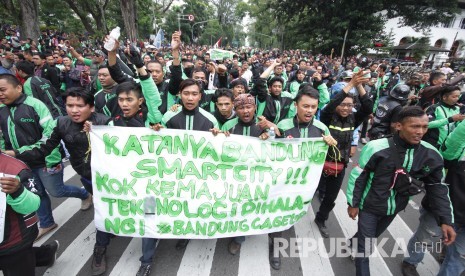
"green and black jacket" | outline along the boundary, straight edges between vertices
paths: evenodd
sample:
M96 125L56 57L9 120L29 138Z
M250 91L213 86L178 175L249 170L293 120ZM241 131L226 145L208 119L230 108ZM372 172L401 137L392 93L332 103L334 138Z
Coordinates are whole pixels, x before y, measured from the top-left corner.
M282 91L280 95L276 96L269 94L266 85L266 80L262 78L258 78L255 82L253 87L250 93L254 96L256 96L258 101L257 108L257 116L264 116L268 120L276 124L282 120L288 118L290 109L293 104L293 97L290 93Z
M446 139L441 149L441 152L447 166L447 173L445 182L450 185L450 195L454 210L455 224L460 227L465 227L465 187L464 183L465 175L465 143L464 139L465 135L465 124L463 120L458 125Z
M57 96L57 92L48 80L35 76L33 76L28 78L25 82L23 86L24 90L24 94L34 98L38 99L44 103L48 108L52 114L53 118L57 118L58 116L62 116L66 113L61 108L56 99L58 95Z
M448 135L452 132L456 125L452 118L452 116L460 113L460 109L458 105L451 106L441 101L438 103L431 106L426 110L429 120L428 128L428 132L424 135L423 140L431 144L439 149Z
M293 118L286 119L280 122L277 126L281 134L280 138L305 138L322 137L322 135L328 135L330 134L329 130L326 125L319 121L314 118L310 122L306 123L298 123L297 116Z
M381 216L390 215L394 215L406 208L409 198L408 196L401 196L393 189L391 189L393 176L396 168L395 161L392 157L392 148L389 147L388 138L383 138L376 140L370 141L362 150L359 161L359 165L353 169L350 176L346 195L348 203L351 207L357 207L368 212ZM427 142L422 142L417 145L410 145L405 142L396 134L394 138L400 158L403 160L403 167L409 172L412 177L421 180L425 183L426 195L422 201L422 207L433 213L436 217L438 224L445 224L452 225L453 221L452 207L449 196L449 189L442 181L444 176L443 171L443 159L437 150Z
M94 96L94 100L95 112L100 113L110 117L114 117L119 115L122 112L118 104L118 101L116 92L117 84L110 89L110 91L104 91L104 89L99 90Z
M20 153L15 150L16 157L24 162L28 163L34 160L42 159L56 148L63 141L70 155L69 159L72 167L76 172L79 175L87 179L92 179L91 174L91 162L90 141L87 133L82 131L84 126L84 122L80 123L76 123L72 121L71 117L67 116L61 116L56 121L56 125L49 138L42 142L40 146ZM102 114L93 112L86 121L90 121L94 125L113 125L113 122L111 118Z
M162 115L166 113L168 109L178 102L177 95L179 91L179 85L182 81L182 70L180 65L176 66L170 66L171 75L171 79L166 79L161 83L156 85L159 95L160 93L161 102L158 107L159 110ZM133 77L123 72L118 62L116 64L108 68L111 76L113 80L118 83L122 83L128 81L137 81ZM111 115L104 113L108 116L112 116Z
M167 128L172 129L199 130L197 131L208 131L213 128L218 128L218 123L214 116L210 113L206 111L198 106L193 110L187 110L181 106L175 111L169 111L163 116L162 121L162 125Z
M276 96L269 94L266 85L266 80L262 78L255 79L254 85L250 92L254 96L257 98L257 116L264 116L268 120L276 124L285 119L294 117L296 113L294 103L294 98L295 96L288 92L283 91L280 95ZM329 93L326 84L319 82L314 82L313 87L319 91L319 108L322 108L325 104L329 102Z
M263 133L266 131L262 129L257 125L256 119L255 119L248 123L245 123L242 121L237 117L233 119L228 121L222 126L221 130L224 131L228 131L232 134L242 135L245 136L258 137Z
M4 137L6 150L16 150L20 153L30 149L39 147L42 142L49 138L56 124L47 106L39 100L23 94L11 105L0 105L0 126ZM47 166L49 168L53 167L60 163L62 158L58 146L44 159L40 159L32 160L26 164L32 168L39 168Z

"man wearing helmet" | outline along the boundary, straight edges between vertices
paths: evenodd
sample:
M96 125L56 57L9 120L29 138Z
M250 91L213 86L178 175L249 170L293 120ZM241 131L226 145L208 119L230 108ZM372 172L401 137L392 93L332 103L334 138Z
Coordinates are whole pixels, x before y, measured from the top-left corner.
M394 125L397 121L397 115L401 110L407 103L410 92L410 86L403 84L398 84L391 89L386 97L382 97L379 101L375 114L372 128L369 131L369 135L371 140L377 139L389 136L391 135L391 130L394 129Z

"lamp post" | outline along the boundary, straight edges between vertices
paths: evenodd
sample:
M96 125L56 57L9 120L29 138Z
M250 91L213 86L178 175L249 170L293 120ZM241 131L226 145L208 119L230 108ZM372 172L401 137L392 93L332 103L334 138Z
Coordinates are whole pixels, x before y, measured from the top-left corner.
M199 22L193 24L191 30L191 38L193 43L194 38L193 34L194 26L198 24L202 24L210 21L214 21L218 19L212 19L208 20Z

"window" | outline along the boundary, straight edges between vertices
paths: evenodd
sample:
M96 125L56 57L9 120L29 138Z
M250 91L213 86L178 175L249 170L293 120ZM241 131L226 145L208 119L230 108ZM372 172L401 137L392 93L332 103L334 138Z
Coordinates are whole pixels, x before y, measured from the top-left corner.
M445 28L452 28L455 22L455 17L453 18L449 21L444 23L442 23L442 27Z
M460 29L465 29L465 19L464 17L461 21L460 25L459 26Z

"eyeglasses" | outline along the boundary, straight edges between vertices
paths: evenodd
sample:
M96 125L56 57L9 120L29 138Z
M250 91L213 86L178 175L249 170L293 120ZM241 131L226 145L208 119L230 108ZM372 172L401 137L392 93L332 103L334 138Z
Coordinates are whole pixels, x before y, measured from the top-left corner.
M345 107L348 108L352 108L356 105L352 104L346 103L341 103L339 106L343 108Z

